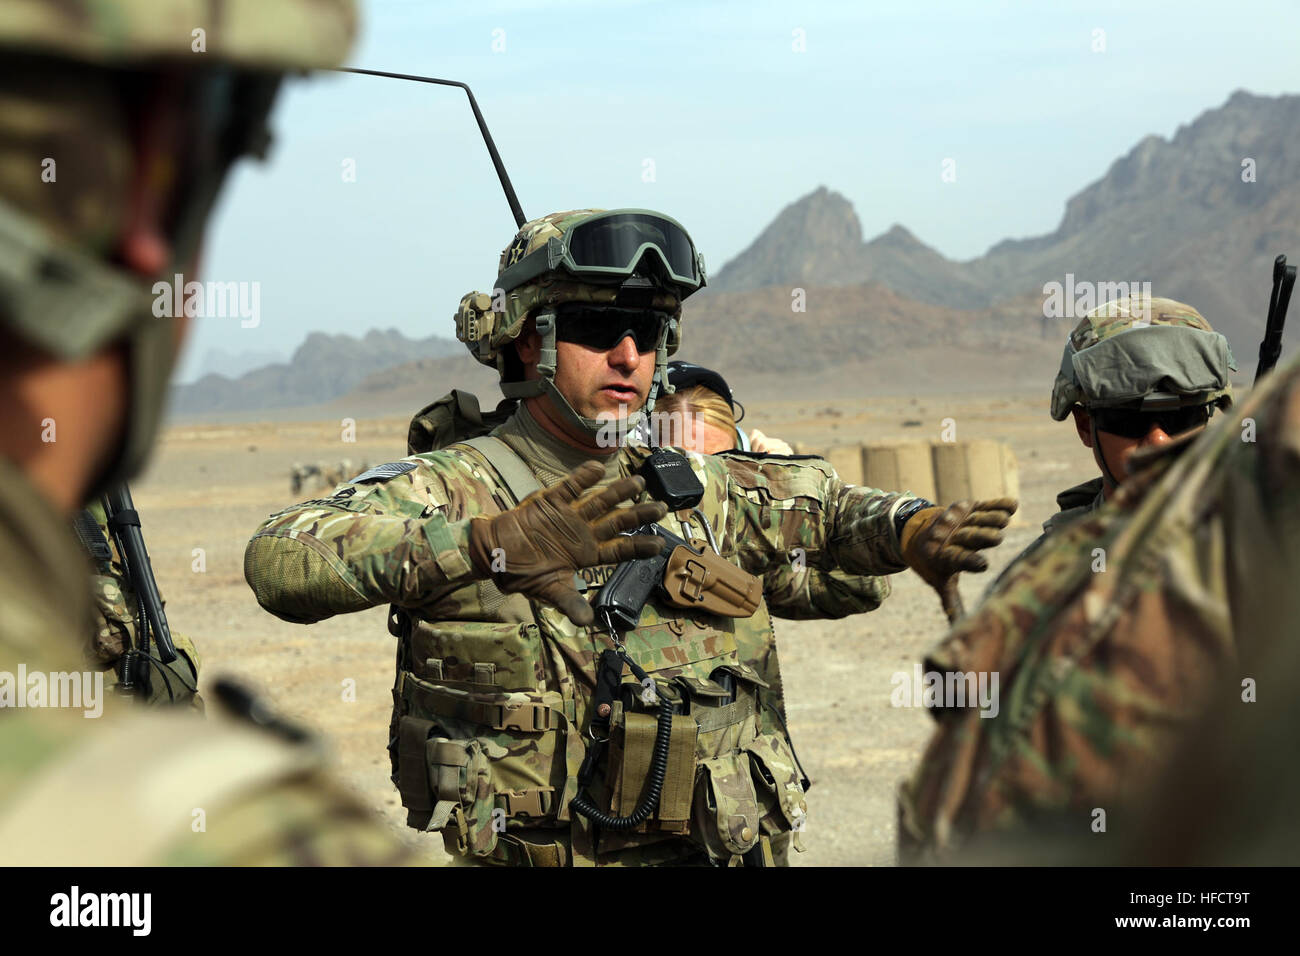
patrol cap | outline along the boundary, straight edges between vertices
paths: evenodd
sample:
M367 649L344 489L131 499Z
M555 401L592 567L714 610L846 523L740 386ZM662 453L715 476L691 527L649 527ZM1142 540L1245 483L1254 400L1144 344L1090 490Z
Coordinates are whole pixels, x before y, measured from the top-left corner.
M676 360L668 364L668 382L677 390L698 386L702 386L723 398L734 411L734 400L731 390L723 377L716 371L684 361Z
M1108 302L1089 313L1070 333L1052 391L1051 414L1056 421L1064 420L1076 403L1087 408L1126 407L1147 411L1211 403L1226 407L1232 403L1229 371L1237 368L1225 336L1214 331L1207 320L1192 306L1169 299L1140 295Z

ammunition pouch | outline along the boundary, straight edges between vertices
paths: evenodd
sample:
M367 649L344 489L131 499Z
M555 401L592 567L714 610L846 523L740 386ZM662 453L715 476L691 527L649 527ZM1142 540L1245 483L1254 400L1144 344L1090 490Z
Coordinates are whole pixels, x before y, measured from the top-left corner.
M671 701L675 713L669 747L669 762L659 803L649 819L632 833L660 833L687 836L714 859L736 861L759 845L761 840L793 831L794 845L802 849L801 833L806 809L801 775L786 741L780 736L759 731L760 694L767 684L750 666L730 661L717 667L709 678L680 675L669 680L656 679L656 694ZM627 816L637 804L646 782L656 730L655 706L645 700L642 685L629 681L622 686L622 700L614 706L606 781L611 812ZM602 850L631 844L619 834L603 834Z
M570 721L560 694L465 690L420 679L406 671L398 682L399 714L390 748L394 766L394 779L408 813L408 826L442 832L449 852L478 857L493 857L509 820L528 826L557 824L566 773L566 747Z

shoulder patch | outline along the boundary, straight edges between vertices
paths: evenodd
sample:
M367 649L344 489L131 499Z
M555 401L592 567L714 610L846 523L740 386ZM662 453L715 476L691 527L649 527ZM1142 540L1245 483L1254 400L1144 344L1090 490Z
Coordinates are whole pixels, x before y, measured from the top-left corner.
M347 483L383 482L402 474L408 473L416 468L417 464L411 461L400 461L380 465L374 467L351 479Z

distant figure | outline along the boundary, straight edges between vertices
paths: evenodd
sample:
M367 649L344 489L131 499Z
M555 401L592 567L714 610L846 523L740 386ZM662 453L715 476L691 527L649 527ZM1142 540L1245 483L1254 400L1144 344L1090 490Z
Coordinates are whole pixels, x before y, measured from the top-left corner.
M319 462L309 464L295 463L291 466L290 474L291 494L297 495L305 491L315 491L332 489L369 469L370 465L364 462L358 467L354 467L350 459L345 459L332 466Z
M668 379L676 391L657 400L651 426L657 427L661 441L680 436L682 449L706 454L742 451L752 455L792 456L789 444L753 429L748 438L738 426L734 414L735 399L728 384L719 372L686 362L675 361L668 364ZM887 576L854 575L839 570L826 572L795 561L767 573L764 578L764 595L773 616L789 619L840 618L877 609L891 591ZM776 671L774 647L770 648L772 667Z
M734 413L735 399L730 387L718 372L682 360L668 363L668 379L677 391L659 398L650 419L660 422L658 438L661 444L672 445L707 454L733 449L776 455L793 455L793 450L786 442L766 436L756 429L747 435L739 427Z

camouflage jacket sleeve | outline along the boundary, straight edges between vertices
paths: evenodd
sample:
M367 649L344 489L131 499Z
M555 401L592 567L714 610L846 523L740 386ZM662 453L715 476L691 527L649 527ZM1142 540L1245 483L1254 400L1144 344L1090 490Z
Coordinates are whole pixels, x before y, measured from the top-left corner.
M1278 603L1300 615L1295 580L1300 579L1300 364L1291 364L1288 385L1281 371L1204 434L1164 446L1102 508L1064 526L1015 568L981 606L957 625L926 661L926 673L996 677L995 709L948 707L934 712L938 725L916 772L900 791L899 846L904 861L927 860L992 831L1038 832L1049 825L1088 834L1101 809L1111 814L1110 832L1126 817L1113 811L1140 803L1196 718L1212 701L1243 698L1259 671L1251 659L1294 631L1293 623L1279 628Z
M770 571L763 576L763 592L771 614L776 617L795 620L812 619L835 619L875 610L890 593L888 578L881 576L851 575L841 571L825 571L806 567L798 570L794 564L787 564Z
M252 537L245 552L245 577L262 607L284 620L303 624L385 603L408 607L420 605L475 578L468 556L468 514L463 498L452 499L444 473L470 466L436 453L405 458L399 465L408 469L396 475L346 483L329 498L301 502L271 516Z
M726 495L727 530L742 568L760 577L802 561L806 568L828 571L839 569L853 575L880 575L898 572L906 568L893 524L894 513L911 495L845 484L825 460L818 458L767 457L748 454L725 453L703 459L705 468L726 469L706 483L709 493Z

